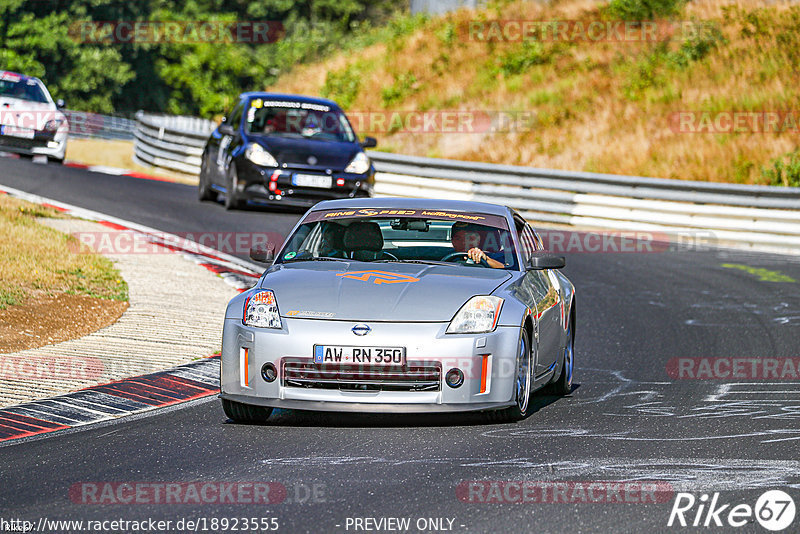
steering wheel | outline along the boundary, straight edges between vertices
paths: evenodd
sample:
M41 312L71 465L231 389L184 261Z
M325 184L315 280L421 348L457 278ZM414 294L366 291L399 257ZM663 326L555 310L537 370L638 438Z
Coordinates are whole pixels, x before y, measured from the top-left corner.
M440 261L445 262L453 262L454 260L467 261L472 261L466 252L454 252L448 254L443 257Z
M384 254L388 256L393 260L395 261L399 261L399 259L394 255L386 251L380 251Z
M454 252L446 255L439 261L446 262L452 262L458 259L465 262L466 265L480 265L486 267L490 267L488 263L485 259L481 259L480 262L475 262L470 258L466 252Z

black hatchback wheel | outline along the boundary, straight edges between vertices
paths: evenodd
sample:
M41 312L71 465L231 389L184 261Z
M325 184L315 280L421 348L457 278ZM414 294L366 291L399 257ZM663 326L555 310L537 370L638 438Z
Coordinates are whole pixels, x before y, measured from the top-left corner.
M202 161L201 169L199 174L198 193L198 197L200 201L207 201L215 199L216 195L211 188L208 179L208 172L207 168L208 166L207 159L204 157Z
M225 208L228 210L236 209L242 206L242 202L238 194L238 176L235 165L232 161L227 174L225 204Z

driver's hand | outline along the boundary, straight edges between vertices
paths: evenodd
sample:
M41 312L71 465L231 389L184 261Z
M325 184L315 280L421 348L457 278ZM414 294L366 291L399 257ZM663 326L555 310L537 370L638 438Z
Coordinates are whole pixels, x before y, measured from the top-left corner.
M475 247L466 252L469 258L476 263L480 263L481 259L488 259L487 255L480 249Z
M471 260L477 264L484 260L485 260L485 264L492 268L504 268L504 264L487 256L481 249L476 247L471 249L467 253L467 255Z

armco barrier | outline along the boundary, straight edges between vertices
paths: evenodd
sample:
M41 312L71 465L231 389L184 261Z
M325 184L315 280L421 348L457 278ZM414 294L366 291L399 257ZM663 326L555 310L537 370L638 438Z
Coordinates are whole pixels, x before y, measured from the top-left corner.
M191 117L182 117L146 114L140 111L136 115L136 127L134 133L134 160L146 166L153 166L194 175L199 174L201 157L207 138L216 125L213 121Z
M555 170L418 157L376 152L369 152L378 172L376 179L376 195L479 200L510 206L522 212L529 220L587 227L680 234L711 230L717 240L738 243L755 249L800 252L800 188L792 188L714 183ZM194 174L199 173L200 157L207 137L215 126L213 122L200 119L149 115L138 112L135 136L135 158L147 164Z
M678 234L711 230L717 240L737 243L755 248L800 252L800 188L739 185L565 171L427 158L372 152L371 156L379 173L375 193L384 196L430 197L438 196L469 200L481 200L511 206L531 220L587 227L650 231Z

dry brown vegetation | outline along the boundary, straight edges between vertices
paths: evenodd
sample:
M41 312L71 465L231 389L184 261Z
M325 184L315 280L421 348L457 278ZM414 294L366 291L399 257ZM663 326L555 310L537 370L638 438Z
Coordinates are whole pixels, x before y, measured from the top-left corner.
M490 42L470 38L469 23L475 20L605 20L609 15L594 2L564 0L548 6L537 2L502 3L487 11L464 10L421 23L417 29L355 53L351 51L315 64L297 67L268 90L327 96L340 102L352 113L370 110L443 110L532 112L532 120L518 131L498 133L432 133L376 132L383 149L410 154L595 172L743 183L770 183L768 168L798 150L800 126L767 133L687 133L676 127L675 112L790 111L800 117L800 5L757 0L728 1L710 0L689 3L676 18L702 23L702 31L693 37L674 35L643 42L549 40L521 42Z
M104 299L127 301L127 285L111 262L106 258L82 248L75 237L60 233L37 222L36 217L60 217L60 212L0 194L0 311L9 306L19 305L34 297L50 297L60 293L84 295Z

